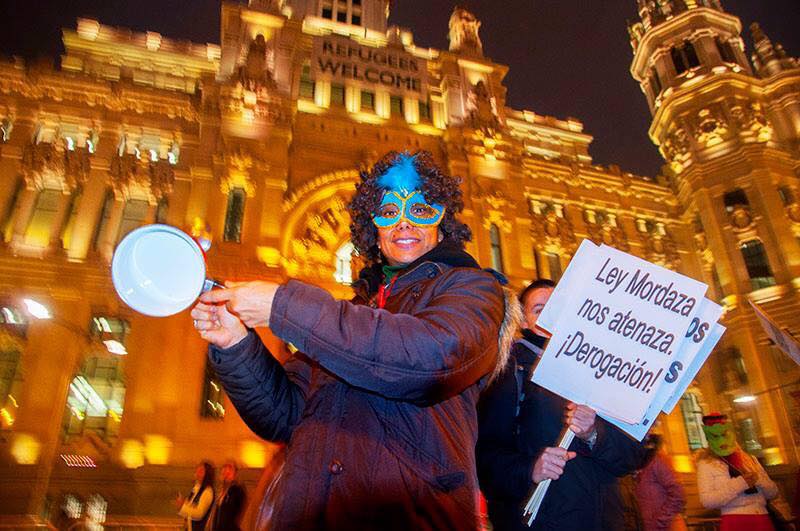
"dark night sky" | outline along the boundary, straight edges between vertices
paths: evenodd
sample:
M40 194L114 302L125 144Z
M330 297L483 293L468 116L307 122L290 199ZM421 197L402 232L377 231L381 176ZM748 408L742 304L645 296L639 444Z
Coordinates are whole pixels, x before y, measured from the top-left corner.
M598 164L618 164L628 171L651 175L658 173L662 160L646 135L650 117L643 94L628 72L632 57L625 22L637 18L635 0L418 0L396 0L389 22L412 29L418 45L445 49L447 45L447 23L454 4L465 5L482 21L481 36L487 57L511 67L506 82L509 106L563 118L573 116L584 122L586 132L594 136L590 153ZM0 0L0 20L11 21L0 33L0 54L33 57L40 55L55 57L61 53L60 27L74 27L77 16L90 16L106 24L159 32L168 37L189 39L198 42L219 42L220 0ZM774 42L781 42L791 55L800 57L800 0L721 0L725 9L741 18L746 29L752 21L758 21ZM744 35L749 54L753 46L747 29Z

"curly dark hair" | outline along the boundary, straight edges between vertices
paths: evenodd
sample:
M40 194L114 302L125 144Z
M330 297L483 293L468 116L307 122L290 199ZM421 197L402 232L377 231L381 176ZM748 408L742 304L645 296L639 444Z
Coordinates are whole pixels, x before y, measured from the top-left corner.
M464 209L464 203L460 186L461 179L444 174L434 161L431 152L422 150L414 153L391 151L387 153L367 171L360 172L361 181L356 187L356 192L347 207L352 221L350 226L352 243L368 265L382 262L382 256L378 246L378 231L373 222L373 217L378 210L385 190L377 185L377 181L388 169L397 164L402 156L414 157L414 166L422 179L421 191L427 202L445 206L445 215L439 226L445 241L449 241L463 248L464 243L471 240L471 232L468 226L457 219L456 215Z

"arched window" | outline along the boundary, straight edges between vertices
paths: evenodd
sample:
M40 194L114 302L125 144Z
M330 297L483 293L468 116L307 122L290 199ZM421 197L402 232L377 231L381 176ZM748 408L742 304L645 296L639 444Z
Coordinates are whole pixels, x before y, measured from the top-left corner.
M33 213L27 226L25 239L26 243L32 245L40 247L47 247L49 244L51 233L62 197L61 191L53 189L44 189L39 192L37 197Z
M688 391L680 400L680 408L683 419L690 450L695 450L707 447L707 442L702 427L703 425L702 420L703 414L702 409L696 394Z
M224 401L225 393L207 359L206 363L203 382L202 397L202 401L200 405L200 414L202 418L216 420L222 420L225 415Z
M726 211L730 213L738 206L749 206L749 202L743 189L737 188L724 194L723 199Z
M314 100L315 92L315 83L311 76L311 69L310 62L305 62L301 68L301 72L299 90L299 97L303 99Z
M783 205L786 206L795 203L795 197L793 192L791 188L787 186L780 186L778 189L778 193L781 199Z
M682 74L690 69L700 65L695 49L692 43L688 41L684 41L683 45L673 47L671 50L671 55L676 71L678 75Z
M246 196L245 189L236 187L232 189L228 195L228 202L225 221L223 240L227 242L241 242L241 236Z
M346 285L350 285L353 279L352 266L352 260L354 251L354 247L351 242L347 242L342 245L336 253L336 266L334 276L336 282Z
M730 63L737 63L736 56L734 50L729 41L716 37L716 44L720 54L721 59L725 62Z
M740 248L750 280L752 289L756 290L776 285L776 281L773 274L762 242L754 239L745 242L741 244Z
M27 326L22 313L11 305L0 306L0 430L12 428L17 416L17 399L22 381L21 356L24 349L25 337Z
M491 252L492 268L501 273L504 273L501 240L499 228L493 223L490 228L490 236Z
M91 344L92 348L78 372L70 384L63 424L65 434L78 436L90 430L106 440L112 439L117 436L123 412L126 391L124 371L125 363L125 344L130 325L125 321L117 318L102 316L95 316L90 323L90 337L94 339Z
M148 201L137 199L129 199L126 203L124 207L117 240L118 242L131 231L145 223L149 207Z

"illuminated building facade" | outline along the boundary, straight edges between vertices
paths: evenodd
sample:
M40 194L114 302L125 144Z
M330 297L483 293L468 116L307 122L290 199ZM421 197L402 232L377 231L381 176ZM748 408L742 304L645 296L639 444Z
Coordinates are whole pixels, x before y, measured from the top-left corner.
M642 21L629 27L635 57L630 72L640 82L654 115L650 134L668 162L668 175L651 178L593 164L588 152L592 138L577 119L561 119L506 107L503 81L508 68L485 58L475 16L456 8L449 22L449 50L417 47L410 32L388 24L389 0L251 0L249 4L222 4L221 44L197 44L106 26L87 18L63 32L65 52L59 69L15 60L0 64L0 315L0 475L0 512L7 521L31 520L60 511L169 519L176 491L188 488L193 465L203 458L235 458L253 470L268 464L276 448L259 441L242 423L205 367L205 348L186 314L158 319L138 315L118 301L111 286L109 263L116 244L131 228L161 221L214 240L207 262L211 276L222 279L301 278L345 297L358 263L348 242L347 198L362 168L390 149L429 149L449 172L463 177L467 206L464 217L475 235L468 249L482 264L503 271L517 288L536 276L558 278L583 237L606 243L705 281L713 298L726 304L728 333L695 385L661 428L680 471L692 472L691 451L703 444L698 417L700 408L731 412L747 447L784 472L796 466L800 391L798 369L767 343L746 301L759 301L790 330L799 328L796 288L800 286L800 209L796 181L800 160L800 64L756 30L755 69L744 54L739 20L715 2L639 2ZM286 347L265 333L269 346L283 355ZM51 319L36 319L33 314L47 310Z

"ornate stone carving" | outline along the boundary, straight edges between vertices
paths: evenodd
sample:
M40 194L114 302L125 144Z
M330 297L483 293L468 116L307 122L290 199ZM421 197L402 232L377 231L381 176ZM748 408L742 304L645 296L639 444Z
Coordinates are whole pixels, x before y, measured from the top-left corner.
M607 221L602 223L587 223L587 231L590 239L597 244L605 244L626 252L628 251L630 247L626 235L621 227L613 225Z
M294 235L290 242L290 255L284 258L282 262L289 276L299 276L303 278L331 281L335 272L336 256L337 249L349 238L349 227L350 219L346 209L346 202L343 196L337 194L314 205L307 211L303 222Z
M483 226L488 230L492 225L496 225L499 229L506 233L512 232L512 224L505 218L505 213L510 207L510 203L507 198L505 193L501 190L494 189L488 194L480 194L479 198L484 200L486 206Z
M285 0L249 0L249 8L255 9L275 14L280 14L283 9L285 4Z
M698 143L706 147L711 147L722 142L727 134L728 129L724 119L719 113L719 109L713 108L707 108L698 111L698 122L695 134Z
M793 202L785 206L785 208L787 215L792 221L796 223L800 223L800 203L796 202Z
M262 88L273 89L277 86L268 65L268 54L273 53L268 48L266 41L263 35L259 34L250 43L245 63L239 67L237 77L238 82L246 89L252 91L257 91Z
M86 148L76 148L70 151L57 143L32 143L24 147L22 159L22 170L28 189L52 188L59 189L66 193L74 191L77 186L86 182L90 169L90 154Z
M220 190L224 195L228 195L233 188L243 188L248 197L254 197L256 184L251 174L251 170L255 168L258 172L265 172L269 170L269 165L255 155L240 148L229 152L224 155L225 172L220 179Z
M559 204L552 204L541 203L540 208L531 212L531 234L534 239L537 248L556 248L559 252L570 254L574 252L577 242L573 226L564 215L563 206Z
M478 33L481 23L472 13L461 7L456 7L451 16L449 22L449 51L479 56L483 56L482 43Z
M195 122L199 122L199 115L195 100L184 94L177 93L171 96L153 93L150 89L132 86L122 86L105 82L86 81L79 83L64 83L60 78L36 77L20 74L13 77L6 72L0 72L0 93L15 93L26 99L38 101L45 100L103 108L116 112L150 113Z
M486 136L493 137L500 126L498 115L496 99L492 97L483 80L479 80L472 88L469 95L467 106L469 110L469 122L472 128L482 130Z
M669 163L672 170L676 173L680 173L684 168L687 160L689 159L691 146L689 135L683 127L673 125L663 141L660 149L663 156Z
M734 228L742 230L747 229L753 223L753 218L749 205L737 204L732 207L730 211L727 212L729 221Z
M760 104L756 102L740 102L730 107L729 111L733 122L739 130L746 134L754 135L759 142L767 142L772 138L773 130L766 117Z
M124 199L134 195L145 196L151 204L156 204L159 200L172 192L174 183L174 170L171 164L165 160L151 161L138 157L134 154L126 153L120 155L116 155L111 159L110 172L112 179L112 185L116 198Z
M647 232L640 232L640 243L642 247L642 257L647 260L671 269L677 269L680 262L680 258L677 244L672 236L666 230L663 224L659 223L646 222L648 228Z

